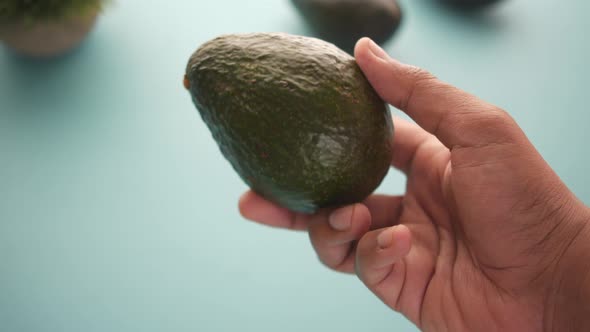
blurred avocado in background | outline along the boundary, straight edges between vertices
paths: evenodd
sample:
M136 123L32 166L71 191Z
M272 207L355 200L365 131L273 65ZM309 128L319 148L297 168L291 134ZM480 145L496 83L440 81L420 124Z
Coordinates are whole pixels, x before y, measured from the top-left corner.
M352 54L357 41L363 37L369 37L377 43L382 45L392 37L398 29L402 21L402 10L396 0L291 0L313 32L318 37L334 44Z
M463 10L476 10L488 7L492 5L504 1L502 0L436 0L445 5L447 5L456 9Z
M59 56L69 52L78 46L92 30L100 13L109 0L1 0L0 5L0 41L17 53L25 56L46 58Z

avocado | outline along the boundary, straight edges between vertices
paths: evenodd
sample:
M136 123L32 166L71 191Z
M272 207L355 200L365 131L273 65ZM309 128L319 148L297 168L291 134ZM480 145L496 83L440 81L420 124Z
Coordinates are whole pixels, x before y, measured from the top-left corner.
M492 5L501 1L502 0L440 0L443 4L448 5L455 8L463 10L475 10L487 7Z
M356 43L361 37L369 37L379 44L383 44L392 37L402 22L402 11L396 0L291 0L316 36L332 43L352 54Z
M184 82L196 107L218 145L222 154L245 183L255 192L269 200L292 211L311 213L323 208L334 207L362 201L378 187L388 171L392 155L393 125L388 107L371 86L352 57L332 44L315 38L279 33L253 33L224 35L207 42L198 48L189 59Z

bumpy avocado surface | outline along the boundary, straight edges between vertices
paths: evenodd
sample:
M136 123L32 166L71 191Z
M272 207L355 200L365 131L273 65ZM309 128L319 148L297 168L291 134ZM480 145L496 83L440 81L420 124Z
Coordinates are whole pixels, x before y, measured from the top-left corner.
M314 212L321 208L338 206L361 201L376 189L388 171L392 154L393 125L388 107L370 85L352 57L332 44L313 38L277 33L258 33L221 36L204 44L191 56L186 69L185 83L197 108L219 146L222 153L249 187L262 196L293 211Z
M335 44L344 50L352 54L356 42L363 37L369 37L379 44L383 44L392 37L399 27L402 20L402 11L396 0L291 0L312 30L318 37Z

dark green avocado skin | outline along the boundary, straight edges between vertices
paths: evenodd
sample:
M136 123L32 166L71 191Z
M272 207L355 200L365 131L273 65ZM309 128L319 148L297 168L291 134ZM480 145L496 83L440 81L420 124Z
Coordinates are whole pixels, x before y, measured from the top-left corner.
M439 0L444 4L462 10L475 10L488 7L494 4L501 2L503 0Z
M363 37L369 37L379 44L383 44L393 36L402 22L402 11L396 0L292 0L294 5L308 24L315 35L320 38L335 44L352 55L357 41Z
M186 71L187 85L193 100L223 154L247 185L261 196L293 211L312 213L322 208L333 207L360 202L375 190L387 174L392 156L393 125L388 107L369 84L353 58L333 45L318 39L278 33L257 33L221 36L202 45L190 58Z

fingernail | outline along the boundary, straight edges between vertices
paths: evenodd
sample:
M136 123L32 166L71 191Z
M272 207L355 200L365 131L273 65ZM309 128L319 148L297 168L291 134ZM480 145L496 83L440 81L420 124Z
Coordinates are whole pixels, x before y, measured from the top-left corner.
M377 243L380 249L386 249L392 246L393 242L393 228L388 228L380 233L377 237Z
M369 49L375 56L384 60L387 60L389 57L387 53L378 45L373 41L374 40L369 39Z
M332 228L339 231L345 231L351 227L352 219L354 212L354 206L350 207L346 207L338 209L331 213L328 221Z

